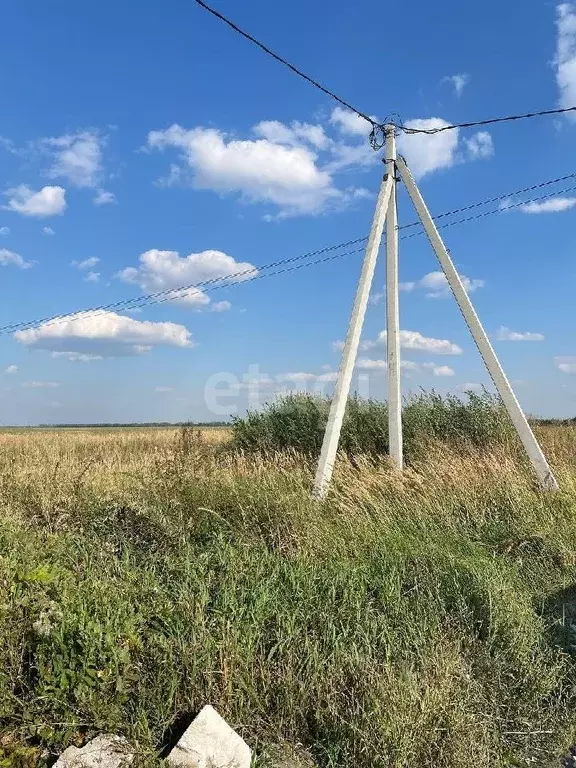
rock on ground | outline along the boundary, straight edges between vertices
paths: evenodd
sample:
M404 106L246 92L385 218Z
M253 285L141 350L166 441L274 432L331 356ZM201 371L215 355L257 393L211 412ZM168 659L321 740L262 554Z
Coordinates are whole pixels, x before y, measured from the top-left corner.
M213 707L207 705L201 711L183 735L166 759L167 763L176 768L250 768L251 760L251 750L243 740L224 720Z
M101 734L81 748L71 746L63 752L55 764L53 768L119 768L130 765L134 757L127 742L120 737L113 735Z

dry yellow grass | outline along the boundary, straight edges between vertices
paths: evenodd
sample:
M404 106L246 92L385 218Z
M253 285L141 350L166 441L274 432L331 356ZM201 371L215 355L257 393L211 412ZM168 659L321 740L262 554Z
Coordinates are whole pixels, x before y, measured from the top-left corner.
M25 431L0 434L0 766L34 765L45 748L54 755L73 740L81 743L100 730L122 732L148 756L161 747L173 720L211 701L265 758L274 743L301 743L321 768L468 768L508 768L513 765L549 765L576 739L576 706L572 662L563 650L576 642L576 605L558 603L560 591L573 584L576 557L576 428L548 427L537 429L562 487L559 494L541 493L518 446L500 446L487 451L430 444L418 462L399 476L387 460L339 459L328 501L320 505L309 498L314 466L294 453L258 457L222 450L229 431L172 429Z

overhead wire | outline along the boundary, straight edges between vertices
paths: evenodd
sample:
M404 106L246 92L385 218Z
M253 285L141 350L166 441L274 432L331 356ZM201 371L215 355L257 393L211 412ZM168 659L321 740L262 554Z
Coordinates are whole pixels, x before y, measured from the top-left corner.
M368 238L364 236L288 258L281 259L226 275L113 302L86 309L0 326L0 335L5 335L20 330L25 330L39 326L46 327L78 317L84 319L112 310L128 310L188 297L191 291L201 294L268 277L314 266L363 251L363 248L336 254L331 253L365 242ZM435 215L431 218L436 220L508 199L576 177L576 172L516 190ZM517 208L576 190L576 185L526 200L518 201L487 211L440 225L441 229L476 220ZM400 236L402 240L423 235L425 230ZM422 224L418 221L398 226L400 231ZM332 255L310 261L304 261L313 256L320 256L330 252ZM276 271L268 272L271 268Z
M237 24L202 0L194 0L197 4L239 34L257 46L267 54L325 94L369 123L372 127L370 138L370 143L373 149L378 150L384 146L385 134L385 124L392 125L397 129L409 135L423 134L432 135L456 129L478 127L539 117L576 112L576 106L563 107L509 115L451 124L430 128L418 128L410 127L390 119L382 123L357 108L288 61L252 35L241 28Z

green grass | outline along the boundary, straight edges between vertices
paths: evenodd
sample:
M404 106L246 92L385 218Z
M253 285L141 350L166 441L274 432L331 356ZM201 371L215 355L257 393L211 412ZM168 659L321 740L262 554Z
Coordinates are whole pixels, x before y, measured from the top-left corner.
M433 391L413 394L405 403L402 414L405 458L409 461L421 455L430 441L442 441L455 447L466 445L485 447L514 441L514 430L503 405L497 397L486 391L481 393L467 392L464 399L449 394L443 396ZM329 412L330 399L305 394L294 394L285 397L261 410L249 412L246 416L234 418L232 430L233 448L248 452L265 454L278 451L293 450L313 457L319 454ZM381 401L367 400L356 397L349 400L344 419L339 448L350 457L360 454L382 456L388 453L388 423L387 404Z
M268 765L276 744L298 745L322 768L494 768L559 765L559 757L576 739L576 693L572 652L576 633L570 625L576 602L565 590L575 584L576 540L574 441L551 433L550 450L564 490L555 496L539 493L526 469L504 445L490 451L433 444L401 480L383 463L356 456L354 463L340 461L330 499L322 505L310 501L311 466L297 455L269 455L265 460L217 451L196 436L162 441L152 430L148 436L129 435L113 450L110 435L5 436L0 467L0 495L4 512L0 525L0 766L14 768L45 762L71 743L80 744L101 731L125 734L146 762L156 759L180 718L190 717L208 702L214 705L256 750L259 765Z

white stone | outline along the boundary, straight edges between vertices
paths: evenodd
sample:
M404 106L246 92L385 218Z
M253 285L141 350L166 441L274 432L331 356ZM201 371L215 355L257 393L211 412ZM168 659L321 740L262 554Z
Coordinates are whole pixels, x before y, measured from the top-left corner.
M250 768L251 760L251 750L243 740L224 720L211 705L206 705L185 732L166 759L167 763L176 768Z
M127 742L123 738L113 735L101 734L81 748L73 746L66 749L60 756L53 768L120 768L131 763L134 757Z

